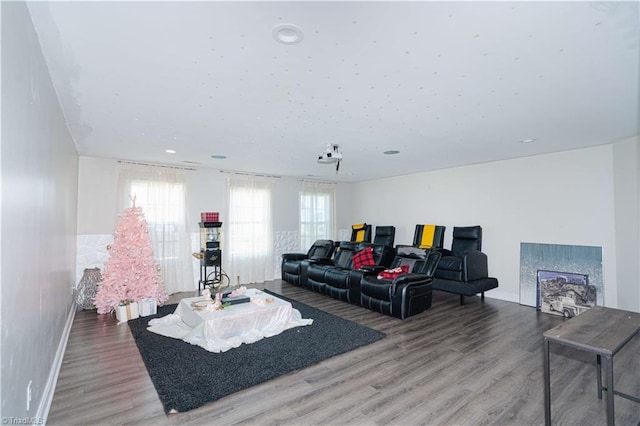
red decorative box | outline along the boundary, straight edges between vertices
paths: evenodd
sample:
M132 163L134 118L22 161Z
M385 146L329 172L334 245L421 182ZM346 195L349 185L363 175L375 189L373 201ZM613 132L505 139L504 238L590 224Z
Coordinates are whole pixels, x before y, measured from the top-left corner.
M201 215L201 221L204 222L219 222L219 212L202 212Z

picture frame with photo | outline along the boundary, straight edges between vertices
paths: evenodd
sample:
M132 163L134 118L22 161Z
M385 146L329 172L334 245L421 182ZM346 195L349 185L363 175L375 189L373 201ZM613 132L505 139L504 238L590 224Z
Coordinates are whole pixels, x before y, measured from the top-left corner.
M588 274L543 270L537 270L537 299L536 308L542 312L562 316L566 318L571 318L576 316L596 305L597 300L596 293L596 287L589 284L589 278Z

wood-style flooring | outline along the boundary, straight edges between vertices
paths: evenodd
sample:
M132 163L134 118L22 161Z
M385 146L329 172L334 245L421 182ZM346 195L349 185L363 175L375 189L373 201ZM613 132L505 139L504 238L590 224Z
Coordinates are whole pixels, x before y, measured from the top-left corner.
M73 324L48 419L47 425L180 425L187 424L210 425L243 424L328 425L358 424L365 425L544 425L542 333L565 320L515 303L471 296L462 307L457 296L435 291L432 309L405 320L399 320L320 295L277 280L257 286L269 289L304 303L386 333L387 337L380 341L227 397L189 412L166 416L127 325L118 325L114 317L89 311L78 312ZM605 400L597 400L594 359L583 352L552 346L552 420L555 425L606 425ZM614 359L616 390L640 397L640 337L636 336ZM617 425L637 425L640 420L640 404L615 396ZM172 296L172 302L194 294L183 293Z

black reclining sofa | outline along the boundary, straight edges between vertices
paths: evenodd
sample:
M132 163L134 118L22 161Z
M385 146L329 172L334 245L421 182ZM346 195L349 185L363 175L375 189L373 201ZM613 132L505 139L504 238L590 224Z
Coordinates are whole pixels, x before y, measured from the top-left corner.
M299 261L299 270L285 263L290 262L291 256L283 255L283 279L291 284L303 287L331 297L402 319L422 312L431 307L432 277L441 255L440 251L407 246L398 246L398 250L384 244L360 243L343 241L338 244L332 259L307 257ZM391 279L377 279L378 274L383 270L408 264L408 272ZM360 256L365 249L371 249L373 260L370 264L354 269L354 256ZM293 274L287 270L299 271L299 275Z
M412 246L400 246L396 248L410 247L424 252L408 254L409 249L402 249L395 258L395 250L387 245L354 241L334 243L328 240L318 240L307 254L302 253L282 254L282 279L292 284L307 288L325 295L400 318L414 315L430 307L432 289L460 295L460 305L465 303L465 297L480 294L484 300L484 292L498 287L498 279L488 276L487 256L482 251L482 230L481 226L454 227L451 251L443 248L445 226L417 225ZM376 272L390 266L412 263L412 273L394 282L377 281ZM352 262L353 255L367 247L372 247L375 266L354 271ZM420 284L414 284L412 275L420 275ZM384 283L387 287L376 285ZM409 293L402 293L408 289Z
M375 264L370 266L381 266L386 267L390 265L394 257L394 248L382 244L346 242L341 242L334 255L334 259L310 259L302 262L301 267L300 286L305 287L313 291L341 300L358 305L360 301L360 292L359 283L354 283L350 278L353 267L353 258L355 254L370 247Z
M460 304L464 304L464 296L471 296L481 293L481 298L484 299L484 292L498 287L498 280L488 276L487 255L481 252L482 242L482 228L478 225L468 227L454 227L452 245L451 250L441 249L442 255L435 272L433 282L433 289L460 295Z

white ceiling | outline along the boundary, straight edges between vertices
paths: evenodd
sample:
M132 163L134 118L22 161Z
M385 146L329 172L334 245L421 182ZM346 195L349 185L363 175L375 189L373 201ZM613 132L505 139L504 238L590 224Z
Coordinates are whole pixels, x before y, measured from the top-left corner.
M637 2L311 2L87 2L32 2L29 6L59 98L80 155L192 166L291 176L299 176L350 182L610 143L637 135L639 110L640 14ZM287 45L274 41L272 28L283 23L297 25L305 35L299 44ZM333 166L317 164L317 157L327 143L338 143L345 157L337 175ZM383 155L384 150L400 150L396 156ZM211 158L215 153L228 156L224 161ZM518 142L531 137L537 140L531 144Z

